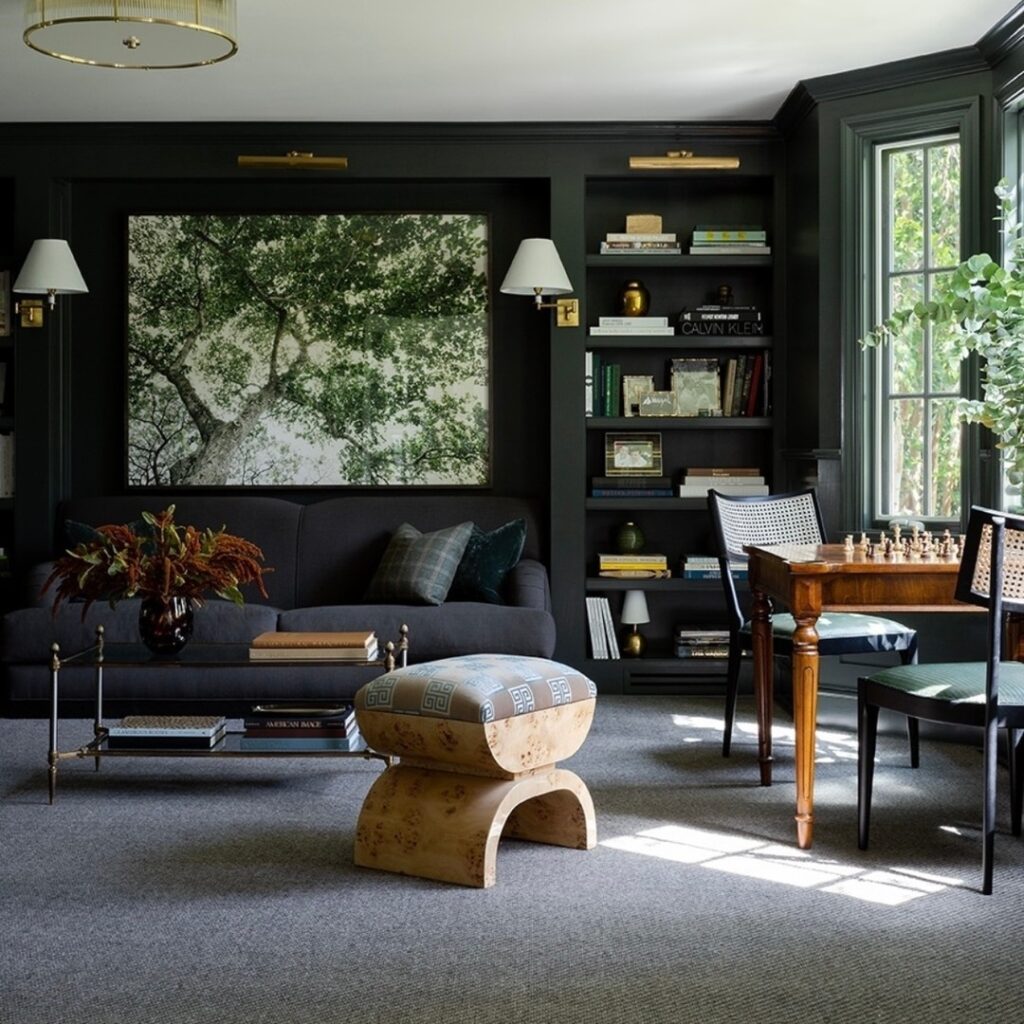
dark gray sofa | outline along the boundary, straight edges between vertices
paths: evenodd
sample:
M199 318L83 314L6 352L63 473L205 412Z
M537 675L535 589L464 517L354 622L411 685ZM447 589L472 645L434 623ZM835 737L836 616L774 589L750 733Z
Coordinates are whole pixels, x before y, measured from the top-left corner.
M273 497L162 495L83 498L62 503L57 517L62 531L66 520L95 525L136 521L143 510L156 511L174 503L177 523L227 529L260 545L273 572L266 575L267 600L248 586L244 607L212 599L196 610L192 644L246 642L263 631L376 629L381 641L398 638L400 625L409 625L411 663L468 653L491 652L550 657L556 643L547 572L541 560L542 540L536 507L525 500L505 497L461 495L346 496L304 505ZM395 528L407 521L424 533L469 520L488 531L522 516L528 525L523 557L504 582L505 605L450 601L439 606L363 604L363 595ZM259 701L347 698L380 670L356 667L307 671L276 665L191 669L172 663L141 669L107 667L104 680L107 716L127 713L188 711L242 715ZM31 606L7 613L0 622L0 698L5 716L36 716L48 713L49 673L46 664L51 643L56 640L65 654L91 645L98 622L104 624L108 641L138 642L138 600L94 605L82 621L80 604L63 604L55 618L51 613L52 595L37 593L48 568L39 566L29 583ZM90 715L94 675L89 667L70 665L61 670L61 715Z

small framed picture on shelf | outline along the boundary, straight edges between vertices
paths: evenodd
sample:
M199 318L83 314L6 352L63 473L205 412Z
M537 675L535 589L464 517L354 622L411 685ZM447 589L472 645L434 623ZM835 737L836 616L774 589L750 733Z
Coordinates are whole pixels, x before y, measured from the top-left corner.
M674 392L670 390L664 391L651 390L640 396L640 415L646 417L671 417L676 415L676 400Z
M654 390L654 377L649 375L624 375L622 379L623 399L623 415L627 417L641 415L640 408L640 400L643 395Z
M662 434L657 432L614 433L610 432L605 434L605 476L662 476Z

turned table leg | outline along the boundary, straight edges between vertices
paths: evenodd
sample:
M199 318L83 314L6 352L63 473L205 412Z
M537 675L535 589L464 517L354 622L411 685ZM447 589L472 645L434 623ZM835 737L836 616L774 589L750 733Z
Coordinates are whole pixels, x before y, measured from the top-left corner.
M755 695L758 726L758 755L761 785L768 786L772 784L772 771L773 659L771 618L772 608L770 600L762 590L754 590L751 622Z
M816 744L816 730L819 672L818 634L815 627L817 616L797 619L797 627L793 639L792 674L794 714L797 806L796 816L798 845L802 850L810 848L813 841L813 798Z

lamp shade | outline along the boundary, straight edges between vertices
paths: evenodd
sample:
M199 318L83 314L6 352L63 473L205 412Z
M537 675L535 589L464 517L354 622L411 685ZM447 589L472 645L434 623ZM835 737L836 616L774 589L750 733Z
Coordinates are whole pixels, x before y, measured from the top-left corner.
M545 238L528 238L521 241L500 288L501 293L519 295L559 295L571 292L572 287L553 241Z
M36 239L33 244L12 288L13 292L25 294L87 294L88 289L67 242L62 239Z
M113 68L164 69L192 67L211 64L227 59L236 52L236 0L26 0L24 40L28 46L44 54L73 63Z
M645 594L642 590L628 590L625 595L620 619L623 624L632 625L648 623L650 619Z

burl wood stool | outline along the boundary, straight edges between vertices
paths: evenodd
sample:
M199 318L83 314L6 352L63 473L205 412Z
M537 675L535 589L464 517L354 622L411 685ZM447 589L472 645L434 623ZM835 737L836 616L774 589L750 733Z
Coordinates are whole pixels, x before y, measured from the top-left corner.
M596 844L595 813L589 792L579 777L555 764L578 750L590 729L596 701L595 683L569 667L545 659L502 655L476 655L439 660L392 671L364 686L355 697L358 726L372 750L400 757L400 763L388 767L368 792L359 815L355 847L356 865L477 887L489 887L495 883L497 848L502 836L588 850Z

